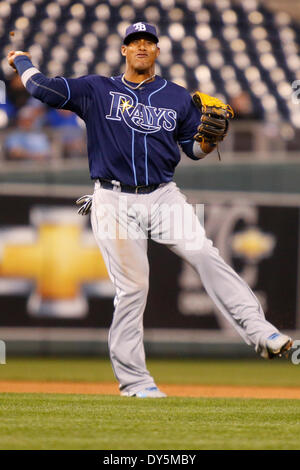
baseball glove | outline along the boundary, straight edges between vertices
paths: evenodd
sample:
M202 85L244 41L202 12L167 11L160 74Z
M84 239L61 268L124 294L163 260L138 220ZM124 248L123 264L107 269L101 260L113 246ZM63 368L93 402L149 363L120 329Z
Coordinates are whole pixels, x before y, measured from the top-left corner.
M197 134L195 134L194 139L201 143L203 142L208 143L212 146L216 145L224 139L227 133L229 122L228 120L234 117L234 112L230 105L224 103L219 99L197 91L193 96L193 101L202 114L200 123ZM220 159L219 149L218 151L219 159Z
M81 206L78 210L78 214L82 215L86 215L90 213L91 208L92 204L92 200L93 196L91 195L84 195L76 200L76 205Z

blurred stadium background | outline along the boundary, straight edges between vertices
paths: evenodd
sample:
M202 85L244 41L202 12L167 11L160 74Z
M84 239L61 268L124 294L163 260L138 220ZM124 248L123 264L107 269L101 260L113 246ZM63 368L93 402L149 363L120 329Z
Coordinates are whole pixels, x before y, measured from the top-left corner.
M174 178L192 203L205 203L205 228L224 258L243 276L263 304L267 318L282 330L300 338L299 256L300 164L300 105L295 96L300 78L300 4L294 0L282 2L269 0L122 0L98 1L43 0L27 1L0 1L1 81L0 122L0 338L6 342L8 354L107 354L106 340L113 309L113 290L92 235L88 218L78 217L74 204L76 198L93 190L88 174L84 123L67 111L50 109L29 96L17 76L8 66L6 56L11 49L31 52L34 64L48 76L76 77L87 74L118 75L124 71L124 63L119 51L125 29L131 23L144 20L158 26L161 54L158 60L157 73L185 87L191 92L197 89L220 98L232 105L237 113L229 134L221 147L222 163L214 153L199 163L183 157ZM150 243L151 285L144 323L146 350L149 355L254 357L254 351L244 344L216 310L191 268L164 248Z

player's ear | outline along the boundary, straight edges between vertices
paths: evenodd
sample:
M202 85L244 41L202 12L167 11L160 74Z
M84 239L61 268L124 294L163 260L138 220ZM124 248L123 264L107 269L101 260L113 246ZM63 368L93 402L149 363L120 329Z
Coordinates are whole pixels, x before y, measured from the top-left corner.
M127 46L126 45L122 45L121 48L121 52L122 56L125 56L126 57L127 50Z
M157 46L156 55L156 59L160 54L160 48Z

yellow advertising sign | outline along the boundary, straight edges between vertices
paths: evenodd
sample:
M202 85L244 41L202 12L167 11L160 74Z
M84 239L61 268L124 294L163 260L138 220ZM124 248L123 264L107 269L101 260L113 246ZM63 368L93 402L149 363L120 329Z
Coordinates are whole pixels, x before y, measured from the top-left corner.
M15 280L20 279L32 280L35 286L34 296L35 300L33 309L41 309L44 302L53 302L60 306L64 305L64 310L68 304L72 311L72 300L76 302L82 295L82 286L87 283L96 282L110 282L103 259L90 230L84 228L79 216L69 209L52 208L50 213L48 208L45 212L38 212L42 209L35 209L33 213L35 222L39 221L37 227L32 229L32 235L29 240L25 235L22 243L22 233L24 227L15 227L10 230L5 230L5 237L0 238L1 249L0 262L0 278ZM85 302L81 302L81 315L87 307ZM56 309L51 307L52 312ZM28 232L28 228L24 230Z

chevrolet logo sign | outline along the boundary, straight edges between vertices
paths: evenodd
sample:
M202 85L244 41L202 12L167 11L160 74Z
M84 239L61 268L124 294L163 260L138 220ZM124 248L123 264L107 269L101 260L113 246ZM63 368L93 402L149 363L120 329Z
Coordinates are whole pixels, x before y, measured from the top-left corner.
M243 257L249 261L254 263L259 261L271 255L276 243L274 235L263 233L258 227L252 227L242 232L238 232L233 236L232 243L233 252L237 255Z
M10 229L0 230L0 288L2 293L6 291L17 294L26 286L30 294L27 305L29 313L34 315L76 318L85 316L88 310L86 293L91 292L103 297L113 297L114 289L109 279L103 259L95 241L91 230L85 227L86 219L80 216L71 209L67 208L59 208L38 207L31 210L30 217L31 227L19 227Z

